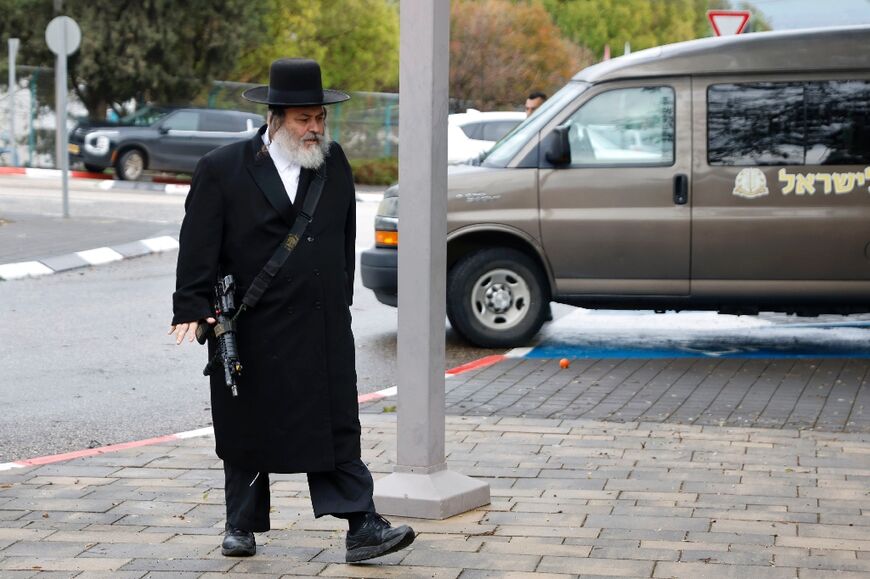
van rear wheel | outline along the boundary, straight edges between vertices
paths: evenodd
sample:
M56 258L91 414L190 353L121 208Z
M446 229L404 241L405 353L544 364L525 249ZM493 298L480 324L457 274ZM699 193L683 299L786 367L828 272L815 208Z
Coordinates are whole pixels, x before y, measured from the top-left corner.
M460 259L448 273L447 288L447 312L451 325L468 341L480 347L513 347L525 345L539 330L544 322L548 311L548 298L541 268L528 256L514 249L502 248L490 248L477 251Z

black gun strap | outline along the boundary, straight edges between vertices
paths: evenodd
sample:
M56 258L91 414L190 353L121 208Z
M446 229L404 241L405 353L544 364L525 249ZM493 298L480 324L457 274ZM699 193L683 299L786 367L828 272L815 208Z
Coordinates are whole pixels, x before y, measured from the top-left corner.
M325 184L326 178L323 170L319 170L310 184L302 208L293 224L287 237L276 250L273 255L254 280L245 294L242 301L242 305L237 314L245 309L254 307L268 288L274 277L284 264L302 237L308 225L312 220Z

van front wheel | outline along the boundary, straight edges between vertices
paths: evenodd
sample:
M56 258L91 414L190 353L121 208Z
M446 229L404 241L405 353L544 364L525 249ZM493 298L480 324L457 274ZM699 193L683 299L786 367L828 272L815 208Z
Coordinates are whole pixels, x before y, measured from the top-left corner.
M512 347L523 346L538 332L545 320L548 310L548 295L545 290L544 277L540 267L526 255L516 250L504 248L491 248L477 251L460 259L448 273L447 286L447 312L451 325L468 341L480 347Z

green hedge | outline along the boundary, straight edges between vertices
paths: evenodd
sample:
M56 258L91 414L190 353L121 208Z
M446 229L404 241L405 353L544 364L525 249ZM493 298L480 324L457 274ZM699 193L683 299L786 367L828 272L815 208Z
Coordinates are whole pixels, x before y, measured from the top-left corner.
M398 181L398 159L394 158L380 158L378 159L351 159L350 162L354 176L354 181L359 184L372 185L390 185Z

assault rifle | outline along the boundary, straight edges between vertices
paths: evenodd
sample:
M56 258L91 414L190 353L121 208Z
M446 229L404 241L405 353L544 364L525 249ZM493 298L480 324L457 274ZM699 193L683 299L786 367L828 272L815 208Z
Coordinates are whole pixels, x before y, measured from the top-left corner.
M233 397L238 396L237 380L242 370L236 342L236 322L237 310L234 297L235 287L235 282L232 275L227 275L217 281L214 290L214 315L216 322L213 326L206 323L200 324L197 329L197 341L203 345L211 334L217 339L217 351L204 368L203 374L209 377L215 370L215 366L218 362L223 366L225 383L230 390Z

